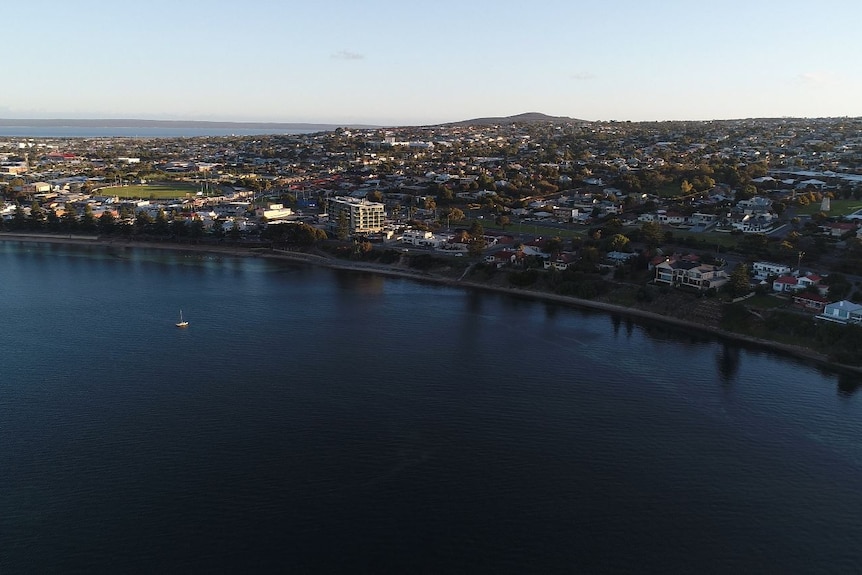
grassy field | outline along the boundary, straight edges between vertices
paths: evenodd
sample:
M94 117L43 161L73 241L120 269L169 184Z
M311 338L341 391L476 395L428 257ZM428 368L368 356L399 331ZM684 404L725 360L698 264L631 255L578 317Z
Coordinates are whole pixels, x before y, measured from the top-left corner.
M740 236L735 236L728 233L711 232L697 233L688 231L671 229L674 238L679 239L691 237L697 240L703 240L710 247L720 246L723 248L731 248L736 246L740 240Z
M181 199L191 195L195 195L199 189L196 185L177 183L169 183L171 184L133 185L100 188L98 192L101 195L112 195L124 199Z
M845 216L858 210L862 209L862 201L853 199L833 199L831 202L831 210L826 214L830 216ZM819 212L821 206L820 202L813 202L808 205L796 207L796 215L811 215Z
M527 234L540 236L548 238L559 237L565 239L576 237L583 237L586 233L586 228L575 229L574 227L563 229L555 227L544 226L540 223L533 222L515 223L506 226L505 230L500 226L495 224L493 220L480 221L485 229L489 230L504 231L509 234L516 235Z

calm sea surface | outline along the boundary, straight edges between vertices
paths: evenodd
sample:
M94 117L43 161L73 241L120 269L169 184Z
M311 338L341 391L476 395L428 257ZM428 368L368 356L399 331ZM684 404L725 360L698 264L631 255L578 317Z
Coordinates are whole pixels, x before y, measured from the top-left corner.
M208 136L243 136L266 135L279 135L313 133L313 130L287 130L232 128L182 128L160 127L89 127L67 126L0 126L0 137L59 138L125 137L136 138L178 138Z
M498 295L263 260L139 250L0 242L0 573L330 572L471 573L710 572L831 573L862 569L862 403L856 382L783 357L592 313ZM180 308L191 326L183 331L175 327Z

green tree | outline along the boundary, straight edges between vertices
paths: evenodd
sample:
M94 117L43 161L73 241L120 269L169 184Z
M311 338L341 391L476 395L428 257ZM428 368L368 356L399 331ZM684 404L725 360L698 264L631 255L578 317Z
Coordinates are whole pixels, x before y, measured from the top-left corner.
M34 201L31 205L30 212L28 219L28 226L34 230L40 230L44 229L47 217L44 210L43 210L38 202Z
M446 217L452 222L456 222L461 221L465 219L465 215L463 211L456 207L450 208L446 214Z
M661 244L664 238L664 233L660 224L656 222L645 222L641 228L641 240L651 248L655 248Z
M115 231L116 219L112 212L109 210L105 210L98 219L97 227L100 234L105 235L111 235Z
M479 256L482 254L486 244L484 238L480 235L481 236L476 236L471 239L468 245L468 253L472 256Z
M195 216L191 221L189 228L189 236L194 239L200 239L204 234L204 226L203 222L200 217Z
M81 218L80 223L80 228L84 231L93 233L96 230L97 226L95 215L94 216L92 205L88 203L85 205L84 212Z
M545 244L545 251L551 254L558 253L562 250L564 245L563 240L559 237L555 237L547 240Z
M136 233L147 233L153 230L154 220L150 214L144 210L140 210L135 216L134 226Z
M224 237L225 233L224 228L224 220L219 218L214 220L212 225L211 232L214 237L220 238Z
M61 225L61 221L59 216L54 208L49 208L46 213L47 221L47 226L51 231L55 231L59 230Z
M170 222L168 218L166 213L163 208L159 208L157 215L153 224L154 231L157 235L164 236L168 234L170 229Z
M469 229L469 233L472 238L481 238L484 234L484 229L481 223L478 219L473 220Z
M22 206L20 204L16 206L15 211L11 223L10 228L13 230L22 230L26 228L28 223L28 218Z
M743 263L741 263L734 268L729 277L729 281L727 285L730 292L733 297L737 297L748 294L751 290L750 285L749 269L747 265Z
M61 217L61 228L66 231L74 231L78 225L78 217L77 212L73 204L67 202L64 207L64 211Z

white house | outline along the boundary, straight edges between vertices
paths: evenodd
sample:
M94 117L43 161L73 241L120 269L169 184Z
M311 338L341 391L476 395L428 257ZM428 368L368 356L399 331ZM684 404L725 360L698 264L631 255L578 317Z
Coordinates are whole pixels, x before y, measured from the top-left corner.
M763 280L772 275L778 276L789 275L791 271L790 267L786 265L762 261L754 262L752 269L755 279L759 280Z
M862 322L862 305L846 300L831 303L826 305L822 314L815 317L818 319L840 323L858 323Z

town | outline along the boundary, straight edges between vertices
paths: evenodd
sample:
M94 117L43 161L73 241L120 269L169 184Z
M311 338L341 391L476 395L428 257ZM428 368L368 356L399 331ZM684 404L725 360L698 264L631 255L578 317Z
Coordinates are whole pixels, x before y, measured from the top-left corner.
M338 130L286 135L177 138L44 138L0 137L0 225L5 234L35 234L316 253L322 257L390 266L501 287L527 289L652 311L755 338L808 348L840 364L862 364L862 251L862 118L758 119L699 122L592 122L529 114L434 126Z

